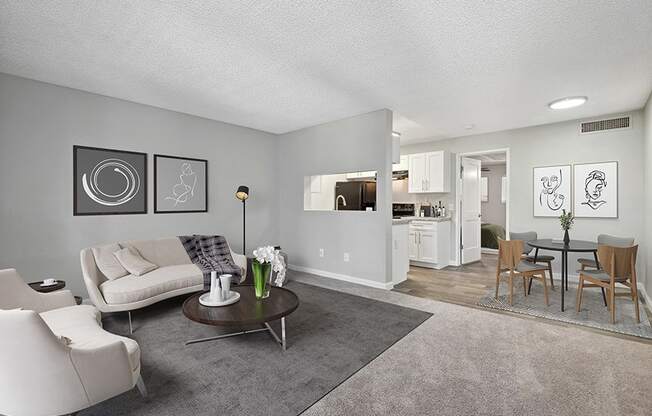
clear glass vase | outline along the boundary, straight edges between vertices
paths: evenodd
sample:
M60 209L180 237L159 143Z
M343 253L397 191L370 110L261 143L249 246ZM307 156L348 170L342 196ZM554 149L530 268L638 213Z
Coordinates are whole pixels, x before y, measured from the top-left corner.
M271 286L271 277L272 265L269 263L259 263L256 259L252 263L253 276L255 295L257 299L263 299L268 297L270 292Z

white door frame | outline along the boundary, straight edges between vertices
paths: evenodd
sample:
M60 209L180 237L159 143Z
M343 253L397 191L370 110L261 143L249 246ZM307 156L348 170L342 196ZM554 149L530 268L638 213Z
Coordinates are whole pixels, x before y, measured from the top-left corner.
M454 230L454 251L455 255L453 261L453 265L458 266L461 264L461 226L462 220L461 216L462 182L460 175L461 167L461 157L476 156L484 154L502 153L506 154L507 197L506 202L506 224L505 229L507 238L509 236L510 224L510 211L511 191L510 148L500 148L496 149L490 149L478 151L458 153L456 154L455 173L455 201Z

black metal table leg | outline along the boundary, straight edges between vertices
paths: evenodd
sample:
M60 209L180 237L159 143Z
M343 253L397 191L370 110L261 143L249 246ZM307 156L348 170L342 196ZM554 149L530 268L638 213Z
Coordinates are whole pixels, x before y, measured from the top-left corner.
M562 251L562 272L561 270L562 277L561 286L562 284L561 291L561 310L563 313L564 309L565 296L564 283L566 278L567 270L567 255L566 251Z
M534 263L535 264L537 263L538 257L539 248L535 248ZM527 292L528 296L530 293L533 279L530 279Z
M564 251L565 261L565 291L568 291L568 252L566 251Z
M594 254L594 258L596 265L596 269L599 270L600 270L601 266L600 268L599 260L597 255L597 251L594 251L593 254ZM608 306L606 298L605 289L601 287L601 291L603 300L605 306Z

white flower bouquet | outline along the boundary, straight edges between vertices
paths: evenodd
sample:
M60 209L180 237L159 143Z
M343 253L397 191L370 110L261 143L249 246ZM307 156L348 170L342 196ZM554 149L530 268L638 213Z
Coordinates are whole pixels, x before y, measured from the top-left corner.
M254 286L257 298L266 298L269 294L269 288L272 271L276 273L274 284L281 287L285 279L286 273L286 267L284 259L280 252L272 246L262 246L253 251L255 259L252 264L254 282Z

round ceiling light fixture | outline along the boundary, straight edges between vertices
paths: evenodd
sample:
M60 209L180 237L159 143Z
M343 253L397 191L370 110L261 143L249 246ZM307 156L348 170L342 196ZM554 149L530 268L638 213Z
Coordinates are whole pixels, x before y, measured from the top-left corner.
M586 103L588 99L586 96L575 96L571 97L567 97L560 99L554 101L548 104L549 108L556 110L568 109L580 106Z

